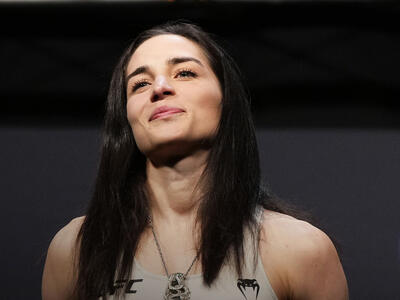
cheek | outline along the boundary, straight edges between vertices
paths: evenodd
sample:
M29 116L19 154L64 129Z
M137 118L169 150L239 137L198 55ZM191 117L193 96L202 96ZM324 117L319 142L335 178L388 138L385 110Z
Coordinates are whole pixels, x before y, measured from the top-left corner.
M130 124L134 138L139 147L139 145L143 139L145 139L146 134L145 133L145 125L143 121L144 115L144 105L142 105L142 100L144 100L139 97L135 97L135 99L129 99L129 100L127 104L127 117L128 121Z
M219 123L221 112L221 94L216 92L208 92L210 93L205 93L197 99L196 108L194 108L194 114L196 118L197 123L200 124L204 131L211 132L215 130Z
M208 89L209 92L205 93L200 99L199 101L199 105L205 109L203 111L206 116L205 117L211 121L211 119L218 119L214 121L219 121L219 119L221 111L221 102L222 96L219 90L217 89Z
M127 118L132 128L138 123L143 110L141 105L140 104L140 99L129 99L127 103Z
M141 152L145 146L146 142L146 134L141 121L141 117L143 117L143 106L140 105L139 99L130 99L127 104L127 118L132 130L133 136L137 146L138 146Z

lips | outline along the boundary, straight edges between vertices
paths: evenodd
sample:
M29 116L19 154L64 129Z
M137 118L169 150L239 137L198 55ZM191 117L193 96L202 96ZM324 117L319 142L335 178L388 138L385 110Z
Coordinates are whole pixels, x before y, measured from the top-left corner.
M155 119L163 117L168 115L177 113L184 112L184 110L176 107L163 106L156 108L152 113L150 118L149 121L151 121Z

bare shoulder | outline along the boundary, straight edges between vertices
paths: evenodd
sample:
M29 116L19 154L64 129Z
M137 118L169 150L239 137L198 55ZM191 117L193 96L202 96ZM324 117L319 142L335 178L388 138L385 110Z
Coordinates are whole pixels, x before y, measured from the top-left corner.
M42 299L46 300L59 299L69 299L72 293L74 281L74 269L76 261L76 240L85 217L79 217L72 220L57 232L50 243L47 253L42 279Z
M284 214L265 210L263 216L260 241L260 249L264 265L266 265L268 270L276 280L276 285L280 298L301 299L348 299L346 278L335 247L328 235L318 228L309 223Z
M333 244L328 236L323 231L309 223L288 215L276 212L265 210L263 214L263 218L261 231L263 240L268 243L269 243L268 239L276 245L277 244L291 250L300 250L301 247L309 247L314 248L334 246Z
M49 249L54 250L61 250L67 248L73 247L80 229L85 218L86 217L82 216L73 219L66 225L59 230L55 235L51 241Z
M78 217L73 219L66 225L59 230L55 235L50 243L48 251L48 257L52 258L56 257L58 259L69 259L75 250L76 240L84 219L83 215L82 217Z

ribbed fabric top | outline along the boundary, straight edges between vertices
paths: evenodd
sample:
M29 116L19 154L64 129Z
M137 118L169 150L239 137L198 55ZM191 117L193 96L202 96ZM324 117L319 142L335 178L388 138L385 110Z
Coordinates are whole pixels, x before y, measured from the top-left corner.
M242 273L242 279L238 277L233 266L224 265L221 270L217 278L210 288L203 284L202 274L189 275L184 282L190 291L190 300L197 300L278 300L276 295L271 286L263 266L260 255L259 254L255 270L253 270L253 265L254 254L251 236L247 229L245 230L244 249L245 262ZM134 261L133 270L130 280L122 280L116 282L115 287L123 289L125 298L129 300L163 300L168 283L168 276L150 273L141 266L139 262L135 259ZM257 217L260 221L262 214L262 209L257 210ZM115 299L111 295L109 299Z

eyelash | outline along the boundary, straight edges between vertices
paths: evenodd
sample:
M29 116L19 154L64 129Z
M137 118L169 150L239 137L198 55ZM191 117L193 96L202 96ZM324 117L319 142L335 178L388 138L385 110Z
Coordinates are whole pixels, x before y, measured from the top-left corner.
M186 76L183 77L191 77L196 78L197 76L197 74L190 69L185 68L178 71L175 75L175 77L183 73L186 73ZM135 82L134 83L132 89L133 92L142 87L145 87L141 84L147 83L150 84L150 82L146 80L139 80Z
M197 74L190 69L186 68L184 69L182 69L177 72L175 76L176 76L182 73L186 73L189 74L190 77L195 77L193 78L197 77ZM188 76L183 76L186 77Z
M140 85L144 83L148 83L151 84L146 80L139 80L135 82L134 83L132 87L132 90L133 92L142 87L144 87Z

